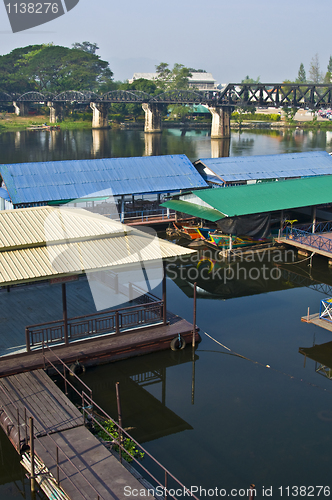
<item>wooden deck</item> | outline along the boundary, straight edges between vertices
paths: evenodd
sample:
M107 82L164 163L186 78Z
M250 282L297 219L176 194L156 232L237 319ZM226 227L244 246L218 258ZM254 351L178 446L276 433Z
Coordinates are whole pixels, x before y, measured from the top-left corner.
M83 416L46 374L42 369L1 379L0 402L0 422L13 444L17 447L17 439L20 435L20 448L24 445L28 419L31 415L34 420L35 452L40 460L56 478L56 451L58 446L60 472L59 476L61 487L71 500L116 499L125 499L124 486L128 486L132 488L143 489L142 484L121 464L117 460L105 446L83 426ZM17 431L17 408L21 417L19 421L20 434Z
M332 332L332 323L326 320L322 319L319 318L319 313L315 313L317 314L312 314L308 316L301 317L301 321L304 322L313 324L323 328Z
M332 252L331 252L315 247L302 243L298 242L297 239L284 238L282 237L283 238L278 238L277 237L276 242L281 244L285 244L296 247L296 248L304 250L308 252L327 257L331 259L332 257ZM328 239L332 239L332 233L322 233L322 237L323 236Z
M16 408L18 408L20 415L24 415L24 406L30 414L35 415L35 432L36 436L42 436L46 434L60 431L83 425L83 419L82 415L79 411L68 399L43 370L38 370L27 373L23 373L0 379L0 385L3 390L0 390L0 408L9 416L12 421L17 418Z
M60 345L52 347L55 352L66 364L70 364L78 360L86 366L105 363L161 350L170 349L170 341L179 334L185 339L186 343L191 343L192 335L192 324L181 318L172 314L168 313L167 318L170 324L141 329L137 329L118 335L112 334L70 343L69 346ZM39 368L43 368L44 364L42 350L40 350L8 356L1 357L0 367L0 377L2 377ZM196 337L196 342L200 342L200 337L197 330Z

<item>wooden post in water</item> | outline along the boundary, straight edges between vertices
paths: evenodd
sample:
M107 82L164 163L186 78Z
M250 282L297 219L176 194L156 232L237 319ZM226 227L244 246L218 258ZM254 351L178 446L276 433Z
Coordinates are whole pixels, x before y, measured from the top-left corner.
M195 281L194 286L194 307L193 322L193 326L192 347L192 386L191 399L191 403L194 404L195 381L195 345L196 325L196 313L197 293L197 284Z
M62 296L63 312L64 332L64 337L65 345L67 345L69 344L68 333L68 322L67 309L66 290L66 284L64 283L62 283Z
M197 288L197 284L195 281L194 286L194 304L193 323L193 328L192 343L192 347L195 348L195 343L196 325L196 302Z
M255 497L255 484L251 484L250 486L249 495L249 500L253 500Z
M36 488L35 481L35 463L34 442L34 428L33 417L29 417L30 433L30 438L29 442L30 450L31 470L30 476L31 486L31 493L35 492Z

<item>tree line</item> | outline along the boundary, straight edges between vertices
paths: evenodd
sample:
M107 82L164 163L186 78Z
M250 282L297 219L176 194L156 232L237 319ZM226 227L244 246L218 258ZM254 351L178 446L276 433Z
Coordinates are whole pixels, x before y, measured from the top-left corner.
M171 68L168 64L163 62L156 66L157 78L153 80L139 79L130 84L126 82L114 81L113 74L108 62L101 59L96 53L99 48L96 43L85 42L81 43L74 43L71 48L51 44L31 45L15 49L8 54L0 56L0 92L6 92L10 94L22 94L33 91L44 93L53 93L58 94L64 91L74 90L81 91L92 91L98 94L102 94L114 90L142 91L152 95L156 95L167 90L177 89L184 90L189 88L189 79L194 71L206 72L202 69L196 70L177 63ZM135 119L144 115L141 105L131 104L112 104L110 112L121 121L127 115ZM178 116L188 114L188 107L174 106L170 111L165 106L164 115L169 111Z
M309 76L308 80L304 65L301 61L297 77L294 83L306 83L321 84L319 83L328 84L332 84L332 56L330 56L326 72L322 71L320 67L319 57L317 53L312 57L309 68Z

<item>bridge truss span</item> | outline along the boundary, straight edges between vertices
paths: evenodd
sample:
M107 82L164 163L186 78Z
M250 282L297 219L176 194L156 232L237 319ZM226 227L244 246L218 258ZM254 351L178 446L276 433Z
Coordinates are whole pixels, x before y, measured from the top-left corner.
M307 84L289 83L281 84L229 84L220 95L218 102L220 106L234 106L241 107L246 106L269 107L291 107L317 109L332 106L332 85L320 84Z

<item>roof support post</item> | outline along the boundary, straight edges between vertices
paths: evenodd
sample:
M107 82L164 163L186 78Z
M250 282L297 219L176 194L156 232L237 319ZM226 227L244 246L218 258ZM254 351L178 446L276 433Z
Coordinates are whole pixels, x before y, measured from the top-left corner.
M312 233L315 233L316 225L316 219L317 207L315 206L313 206L312 211Z
M66 290L66 284L64 283L62 283L62 297L63 313L64 333L64 337L65 345L69 345L68 328L68 322L67 309Z
M120 222L122 222L123 224L125 216L124 199L124 195L122 195L121 198L121 205Z
M282 209L280 212L280 235L282 235L283 228L283 224L284 212Z

